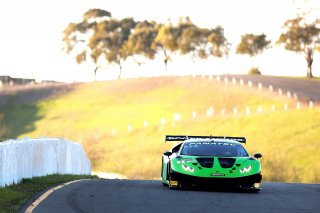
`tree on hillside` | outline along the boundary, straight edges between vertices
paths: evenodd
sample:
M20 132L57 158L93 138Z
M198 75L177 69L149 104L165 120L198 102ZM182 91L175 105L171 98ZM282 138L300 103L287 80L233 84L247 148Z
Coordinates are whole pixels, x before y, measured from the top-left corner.
M119 78L121 78L123 62L128 58L131 54L127 46L127 43L132 30L135 28L136 22L131 18L124 18L126 19L118 20L114 19L103 21L97 24L96 29L91 37L89 46L91 49L98 48L108 62L112 64L113 63L119 65Z
M156 46L154 41L158 33L158 24L155 22L144 21L142 22L138 22L135 27L133 31L129 37L126 47L127 49L133 57L137 55L141 55L149 59L154 59L157 52L156 50ZM141 63L140 61L138 64Z
M267 38L265 34L256 35L252 34L246 34L241 36L241 42L237 45L236 52L238 54L246 54L250 56L251 57L255 56L263 52L263 50L269 46L271 42L270 40L267 40Z
M257 55L262 53L266 48L268 48L271 42L270 40L267 40L267 38L265 34L256 35L252 34L246 34L241 36L241 40L239 44L237 45L236 52L238 54L245 54L250 56L251 57L257 56ZM260 72L258 70L258 68L252 68L249 70L256 70L255 74L260 74Z
M155 45L158 51L158 49L160 49L163 55L163 61L165 65L165 70L167 73L167 64L170 59L169 53L169 49L174 49L174 42L172 36L170 35L171 33L172 26L166 26L163 23L159 29L157 36L155 39Z
M190 53L193 60L194 62L196 58L205 59L207 58L209 54L208 43L208 37L210 33L211 32L207 29L200 28L195 25L190 25L190 26L184 29L183 30L178 42L179 46L179 49L180 53L184 55Z
M105 10L99 9L90 9L84 13L83 16L83 22L89 23L96 22L99 20L101 21L102 20L111 18L111 13Z
M94 75L96 78L96 73L99 66L98 62L101 55L102 54L98 47L92 47L94 46L89 47L90 38L90 34L96 30L97 24L104 20L107 20L111 18L111 13L105 10L97 9L91 9L83 14L83 20L78 23L71 23L67 26L63 32L63 45L64 43L63 51L69 54L75 54L75 59L79 64L88 60L88 54L92 61L95 66L94 71Z
M312 72L312 65L313 61L314 51L317 50L316 45L320 38L320 20L316 20L311 23L307 23L303 17L297 16L296 18L288 20L284 23L283 27L285 32L281 34L277 42L278 46L279 45L283 44L285 49L291 51L296 52L299 54L303 54L307 62L307 77L311 78L313 77Z
M165 65L165 69L167 73L167 65L169 60L171 60L170 54L178 50L177 37L178 31L176 27L171 23L167 24L169 25L164 24L160 24L159 27L158 33L154 41L155 42L154 44L158 53L159 50L163 55L163 61Z
M222 27L218 26L214 29L200 28L192 23L185 27L184 27L183 31L178 41L180 53L185 55L191 52L192 54L191 56L194 62L195 58L200 58L201 60L206 59L210 56L217 57L222 57L228 55L229 49L229 44L227 40L224 35L224 31Z
M223 27L219 26L215 27L217 28L211 29L210 28L208 39L208 41L210 45L210 54L215 57L219 57L227 56L229 52L229 46L230 44L224 35L224 31Z
M155 22L144 21L142 22L136 22L131 18L127 18L120 20L111 18L111 13L107 11L99 9L92 9L83 14L83 20L78 23L70 23L64 31L63 37L64 49L68 54L75 54L75 58L78 63L92 61L95 66L94 71L95 78L97 69L102 66L107 62L110 64L117 64L119 67L119 79L121 75L123 64L128 57L134 57L139 55L153 60L158 54L162 57L165 65L165 69L167 72L167 65L173 54L178 51L184 55L191 53L193 58L205 59L209 56L221 57L228 54L228 43L225 37L223 28L219 26L214 29L200 28L193 24L189 17L181 18L178 23L174 25L170 22L166 24L159 24Z

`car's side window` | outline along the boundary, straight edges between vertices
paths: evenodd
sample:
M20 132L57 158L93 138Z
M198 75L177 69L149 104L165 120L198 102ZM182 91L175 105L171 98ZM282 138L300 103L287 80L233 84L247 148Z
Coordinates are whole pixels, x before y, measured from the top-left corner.
M180 144L172 148L172 153L174 153L178 152L182 144L181 142Z
M244 149L245 148L239 148L238 151L238 156L242 157L247 156L248 156L248 155Z

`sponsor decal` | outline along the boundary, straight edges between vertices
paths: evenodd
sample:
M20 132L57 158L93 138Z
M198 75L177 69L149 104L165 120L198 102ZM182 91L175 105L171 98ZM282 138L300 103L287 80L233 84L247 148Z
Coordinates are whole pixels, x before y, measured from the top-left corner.
M237 141L241 143L245 143L246 141L245 137L237 137L219 136L194 136L176 135L166 135L165 140L166 141L182 141L190 139L213 139L222 140L226 139L233 140Z
M211 173L210 176L225 176L225 174L223 174Z
M241 146L240 144L236 144L225 142L213 142L209 141L211 142L190 142L186 144L190 146L195 145L218 145L233 146Z
M224 176L226 175L218 172L220 171L216 171L216 173L211 173L210 176Z

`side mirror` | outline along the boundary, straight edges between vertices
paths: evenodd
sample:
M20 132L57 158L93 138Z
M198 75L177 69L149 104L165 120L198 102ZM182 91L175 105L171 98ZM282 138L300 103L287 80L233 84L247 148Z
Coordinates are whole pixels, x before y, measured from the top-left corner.
M162 154L166 156L171 156L172 154L172 152L168 151L167 151Z
M255 156L254 157L258 159L262 157L262 154L261 153L257 153L253 155Z

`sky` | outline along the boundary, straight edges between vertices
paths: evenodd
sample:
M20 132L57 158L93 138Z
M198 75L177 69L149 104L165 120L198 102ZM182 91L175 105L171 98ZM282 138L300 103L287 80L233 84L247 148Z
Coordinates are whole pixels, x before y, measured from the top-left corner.
M151 20L164 23L169 19L176 20L180 17L189 16L194 23L200 27L214 28L220 24L225 30L225 35L232 44L229 59L211 59L204 62L192 63L190 58L174 58L168 66L170 72L179 72L183 74L182 70L196 71L215 74L232 73L245 74L250 67L258 66L263 74L270 75L281 75L304 76L306 71L306 63L303 56L287 51L280 47L275 47L274 43L282 31L281 27L286 20L295 17L298 8L302 9L312 7L320 13L320 0L309 0L308 4L303 0L296 0L294 5L291 0L272 1L268 0L199 0L195 1L181 0L164 0L158 1L138 0L132 1L126 0L70 0L64 1L42 0L11 0L0 2L0 75L8 75L20 77L25 77L71 81L79 81L92 79L92 64L88 63L80 66L76 64L74 58L62 52L62 32L70 22L79 22L82 18L82 14L89 9L96 8L104 9L112 13L112 17L120 19L127 17L133 17L136 21ZM272 42L274 47L269 49L256 58L250 58L246 56L235 55L235 48L244 33L252 33L256 34L265 33ZM124 67L124 75L131 75L135 72L147 73L164 70L163 64L159 61L149 62L139 68L129 61ZM320 53L314 55L314 74L320 77ZM110 66L107 71L102 71L97 75L104 78L118 68Z

